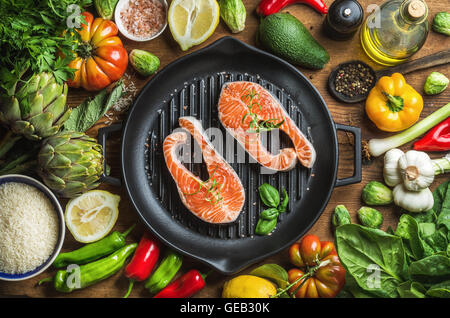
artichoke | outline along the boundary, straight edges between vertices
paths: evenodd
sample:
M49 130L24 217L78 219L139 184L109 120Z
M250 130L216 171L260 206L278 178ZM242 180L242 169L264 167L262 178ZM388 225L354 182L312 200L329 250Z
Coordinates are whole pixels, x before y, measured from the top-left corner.
M44 72L43 73L35 74L21 85L15 84L12 92L9 92L9 96L4 96L0 101L0 123L6 126L15 133L22 135L31 140L39 140L56 134L70 114L71 109L66 106L67 93L68 89L67 84L58 84L52 74Z
M104 160L102 146L98 144L96 140L83 133L77 132L61 132L44 140L38 155L38 173L46 185L61 196L71 198L97 187L100 183L100 178L103 174L104 168L103 164Z

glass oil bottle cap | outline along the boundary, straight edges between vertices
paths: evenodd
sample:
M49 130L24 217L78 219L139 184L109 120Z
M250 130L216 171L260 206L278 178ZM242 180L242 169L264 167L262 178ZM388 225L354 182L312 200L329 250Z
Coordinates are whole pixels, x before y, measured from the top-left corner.
M412 0L408 5L407 10L410 17L414 19L418 19L425 15L426 11L426 7L425 3L420 0Z

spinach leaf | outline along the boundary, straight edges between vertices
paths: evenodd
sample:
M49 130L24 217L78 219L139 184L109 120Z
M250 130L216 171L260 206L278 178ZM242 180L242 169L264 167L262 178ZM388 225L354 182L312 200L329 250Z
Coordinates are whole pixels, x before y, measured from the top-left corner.
M397 287L408 278L406 255L401 238L388 234L381 230L368 228L355 224L347 224L341 226L336 229L336 239L337 249L341 262L349 273L356 281L359 287L373 295L381 297L398 297Z
M432 209L433 212L437 215L439 215L440 211L441 211L444 200L446 196L447 191L450 184L450 181L446 181L440 185L433 191L434 205Z
M375 298L376 296L365 290L361 288L353 277L347 272L346 271L345 278L345 286L342 290L352 295L353 297L358 298ZM342 292L341 290L341 292L338 296L340 297L338 298L344 298L340 295Z
M446 298L450 298L450 280L448 280L441 283L436 284L430 287L427 292L426 295L430 297Z
M447 186L445 194L442 201L441 208L436 222L438 226L440 226L438 225L445 226L450 232L450 186ZM441 191L436 191L438 196L439 194L440 196Z
M417 259L421 259L424 255L424 247L419 234L419 225L416 220L407 214L403 214L400 218L397 228L394 235L401 237L409 247L413 258L417 260Z
M442 228L430 235L426 236L423 238L425 243L435 252L439 252L446 251L448 243L447 236L447 230L446 228Z
M439 283L446 280L450 280L450 258L444 255L436 254L411 263L409 270L410 276L413 281L420 282L424 284L432 284Z
M399 294L401 298L425 298L425 294L427 291L425 287L421 284L417 282L408 281L399 285L397 289Z

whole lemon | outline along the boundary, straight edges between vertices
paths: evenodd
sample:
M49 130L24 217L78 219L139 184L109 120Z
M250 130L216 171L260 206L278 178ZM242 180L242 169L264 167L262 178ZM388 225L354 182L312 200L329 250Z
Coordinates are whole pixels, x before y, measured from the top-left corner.
M275 287L270 281L256 276L248 275L240 275L226 282L223 289L222 298L268 298L278 293Z

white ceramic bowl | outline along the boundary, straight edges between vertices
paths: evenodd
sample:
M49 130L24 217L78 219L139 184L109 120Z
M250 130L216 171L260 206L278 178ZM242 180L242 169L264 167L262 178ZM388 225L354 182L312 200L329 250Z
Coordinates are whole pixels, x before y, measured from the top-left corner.
M54 206L59 222L58 226L59 230L57 243L50 257L42 264L36 268L26 273L20 274L11 274L0 272L0 280L9 281L20 281L28 279L38 275L45 271L53 262L61 250L65 236L65 223L63 210L58 200L51 190L43 184L35 179L24 175L11 174L9 175L0 176L0 184L11 182L23 183L34 187L44 193Z
M166 0L157 0L155 1L159 1L163 4L165 11L165 21L163 25L159 31L153 35L149 37L145 38L137 37L129 33L124 26L122 22L122 20L120 16L120 13L124 7L129 1L130 0L120 0L117 4L115 10L115 17L114 15L115 22L121 34L127 38L134 41L141 42L148 41L153 39L157 37L164 31L167 26L167 22L168 6Z

